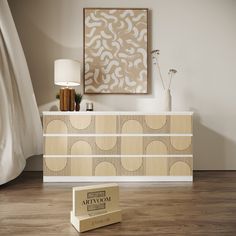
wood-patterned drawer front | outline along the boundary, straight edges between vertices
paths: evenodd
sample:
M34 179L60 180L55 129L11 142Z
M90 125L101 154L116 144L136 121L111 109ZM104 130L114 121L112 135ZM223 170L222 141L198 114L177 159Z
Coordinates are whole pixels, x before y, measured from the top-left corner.
M173 155L192 154L192 137L190 136L167 136L163 137L145 137L144 140L144 149L143 154L148 155Z
M159 137L151 136L153 137L141 136L134 137L130 136L123 136L119 138L121 139L120 143L121 147L120 152L121 155L170 155L192 154L192 137L190 136L169 136Z
M61 115L57 116L44 116L43 119L43 128L44 134L64 134L69 133L68 127L67 122L68 124L68 116L64 116Z
M146 173L144 173L148 176L192 176L193 165L193 161L192 157L160 157L156 158L154 157L150 157L146 159L145 166Z
M184 133L192 134L192 116L186 115L171 115L170 118L170 128L169 133L179 133L186 134Z
M75 133L82 133L80 134L94 133L95 129L95 117L91 115L87 114L89 115L68 115L48 116L44 116L43 122L44 124L44 134L63 134L70 133L68 134Z
M60 137L45 137L44 142L44 154L47 155L70 155L69 150L68 145L69 147L69 141L68 137L64 136Z
M192 116L188 115L91 115L74 115L44 116L44 133L47 134L75 133L86 134L107 134L105 133L114 134L128 134L126 133L133 134L153 134L157 133L192 134Z
M119 120L120 124L120 133L124 134L127 133L151 134L155 134L157 133L161 134L165 133L182 134L191 134L192 132L192 116L186 115L136 115L130 116L122 115L124 116L120 116Z
M44 133L47 134L64 134L68 133L71 134L75 133L84 134L103 134L110 133L114 134L119 133L119 116L115 115L96 115L98 116L91 115L87 114L89 115L73 115L67 116L69 115L49 116L44 116Z
M62 137L48 136L44 138L45 142L45 146L44 144L45 149L44 151L45 155L101 155L116 155L120 153L119 149L120 145L120 137L115 136L109 137L110 136L102 137L104 136L88 137L65 137L67 136Z
M112 180L112 176L116 176L115 180L121 181L126 180L123 176L136 181L136 177L146 176L138 179L142 179L145 181L159 180L192 181L193 162L192 151L192 113L188 112L184 113L179 112L155 114L134 112L116 113L111 112L103 113L99 112L63 113L64 112L53 113L47 112L43 119L44 127L44 156L43 165L45 180L50 179L64 179L63 176L67 176L66 181L73 179L77 181L81 181L85 180L90 181L97 179L104 180L108 179Z
M158 132L159 133L168 133L169 131L169 116L161 115L160 116L154 115L145 115L147 116L139 115L134 115L130 116L126 115L122 115L119 119L120 125L120 133L123 134L153 134Z
M44 158L44 175L47 176L191 176L192 174L193 162L191 157L125 157L121 158L113 157L100 158L92 157L70 158L55 158Z
M95 133L98 134L104 134L108 133L115 134L119 132L119 116L113 115L98 115L100 116L95 116Z
M192 154L192 136L166 136L162 137L156 136L104 136L89 137L85 137L49 136L45 138L45 149L44 151L45 155L171 155Z

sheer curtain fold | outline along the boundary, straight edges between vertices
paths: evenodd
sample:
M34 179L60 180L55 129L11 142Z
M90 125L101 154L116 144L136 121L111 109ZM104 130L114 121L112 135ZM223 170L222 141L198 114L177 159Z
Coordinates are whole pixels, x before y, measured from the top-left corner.
M7 0L0 0L0 184L3 184L13 179L19 175L25 167L26 159L33 155L37 155L42 153L42 128L39 114L30 77L25 57L17 32L8 4Z

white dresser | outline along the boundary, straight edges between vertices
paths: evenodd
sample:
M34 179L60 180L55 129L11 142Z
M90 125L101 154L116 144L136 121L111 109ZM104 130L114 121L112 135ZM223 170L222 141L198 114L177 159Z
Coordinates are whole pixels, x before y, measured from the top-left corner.
M44 182L72 182L99 181L103 182L116 181L192 181L193 160L192 149L192 112L165 112L157 113L135 112L43 112L44 134Z

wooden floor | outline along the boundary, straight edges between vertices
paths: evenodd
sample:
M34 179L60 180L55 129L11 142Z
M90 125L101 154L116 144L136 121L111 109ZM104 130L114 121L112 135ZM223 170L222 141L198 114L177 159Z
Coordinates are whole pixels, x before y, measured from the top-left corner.
M87 232L81 234L84 236L91 235L102 236L133 235L137 236L156 235L236 235L236 172L194 172L194 184L178 183L124 183L120 184L120 204L123 214L123 222ZM79 186L79 184L42 184L42 173L38 172L24 172L19 178L7 184L0 187L0 236L11 235L48 235L52 236L69 235L79 235L69 222L69 213L71 209L71 186Z

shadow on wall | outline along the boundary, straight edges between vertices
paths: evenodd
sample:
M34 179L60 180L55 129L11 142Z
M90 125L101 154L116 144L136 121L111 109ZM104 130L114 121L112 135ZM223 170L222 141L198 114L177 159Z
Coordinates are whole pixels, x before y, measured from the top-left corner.
M32 24L30 21L27 26L32 34L31 39L34 43L32 43L31 47L24 46L26 57L28 64L34 88L35 94L37 99L38 105L46 104L51 102L55 100L55 97L58 92L59 87L54 85L54 60L60 58L66 58L77 59L82 57L82 48L73 48L65 47L59 44L42 32L37 26ZM35 45L35 42L39 42L41 45Z
M193 143L194 165L194 170L221 170L226 169L230 170L231 169L227 161L226 157L232 155L230 156L235 156L236 150L236 143L229 139L203 125L200 118L197 113L194 114L193 129ZM233 166L232 169L233 171Z
M66 3L62 1L24 1L20 2L15 0L9 0L9 4L24 51L28 65L38 105L38 106L49 103L55 100L56 93L58 92L58 87L54 85L54 60L60 58L68 58L75 59L82 58L82 47L71 43L71 39L75 41L80 38L80 31L74 31L75 26L71 27L69 22L68 24L68 19L63 19Z

